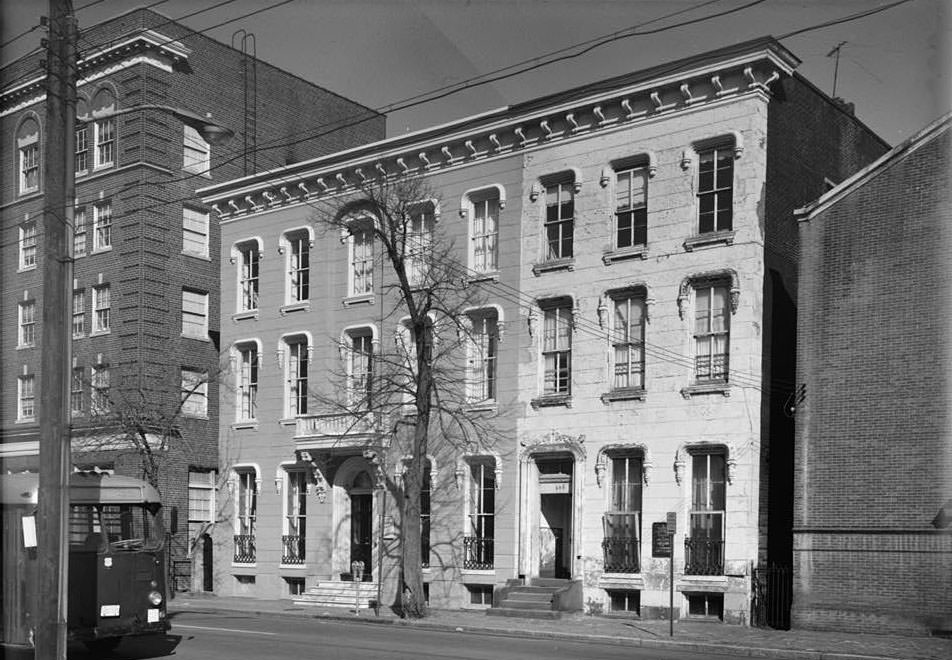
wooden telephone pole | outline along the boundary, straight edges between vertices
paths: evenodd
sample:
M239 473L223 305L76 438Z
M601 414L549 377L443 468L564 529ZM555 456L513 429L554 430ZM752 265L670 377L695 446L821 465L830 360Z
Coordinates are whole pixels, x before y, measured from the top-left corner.
M66 660L68 552L67 542L68 484L71 462L69 397L71 362L70 310L72 291L72 240L73 206L75 201L74 154L76 105L77 29L71 0L49 0L49 35L46 59L46 112L44 157L42 161L44 204L42 241L43 297L41 316L41 358L39 388L39 454L40 460L38 506L38 596L36 605L35 660Z

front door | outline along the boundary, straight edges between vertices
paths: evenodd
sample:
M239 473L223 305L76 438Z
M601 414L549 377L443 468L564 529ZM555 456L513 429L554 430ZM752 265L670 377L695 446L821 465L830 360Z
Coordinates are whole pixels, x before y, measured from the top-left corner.
M356 560L364 563L363 575L366 580L371 580L372 556L372 536L373 528L372 493L351 493L350 497L351 503L351 566Z
M571 578L572 539L572 479L573 465L571 459L559 457L537 459L539 493L538 570L539 577Z

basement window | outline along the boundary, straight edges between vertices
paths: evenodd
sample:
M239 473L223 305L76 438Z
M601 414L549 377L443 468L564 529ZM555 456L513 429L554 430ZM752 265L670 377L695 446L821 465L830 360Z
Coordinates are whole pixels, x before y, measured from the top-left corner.
M297 577L285 577L284 580L287 586L287 591L289 596L298 596L304 594L305 590L305 578Z
M693 618L705 618L723 620L723 594L719 593L696 593L694 594L686 594L688 602L688 615Z
M470 604L475 605L482 605L491 606L493 597L493 585L465 585L470 597Z
M640 615L640 590L606 590L609 597L611 613L624 613Z

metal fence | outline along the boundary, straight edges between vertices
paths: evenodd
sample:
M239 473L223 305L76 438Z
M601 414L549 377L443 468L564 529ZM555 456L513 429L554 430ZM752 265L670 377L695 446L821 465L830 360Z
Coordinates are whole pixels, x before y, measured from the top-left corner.
M254 563L256 559L255 535L234 535L234 562L239 563Z
M792 601L792 570L791 566L775 565L764 566L753 569L751 615L751 625L761 627L767 627L786 630L790 628L790 613Z
M281 563L288 565L298 565L304 563L305 555L305 537L298 535L282 535L282 545L283 549Z
M615 537L613 538L604 538L602 543L605 571L615 573L639 573L639 539L635 537Z
M701 537L686 537L685 542L685 575L724 575L724 540Z
M463 538L464 552L464 557L463 568L469 570L488 570L494 568L494 540L490 538L467 536Z

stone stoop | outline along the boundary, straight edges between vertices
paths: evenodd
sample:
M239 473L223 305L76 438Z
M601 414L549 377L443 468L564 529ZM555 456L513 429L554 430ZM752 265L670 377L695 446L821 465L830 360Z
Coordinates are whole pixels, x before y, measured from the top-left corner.
M543 619L561 619L561 612L555 608L554 599L556 593L565 589L568 581L556 579L542 579L536 578L530 585L514 586L509 588L505 596L498 605L487 610L486 615L495 616Z
M359 608L364 609L370 609L377 598L377 582L372 582L329 581L320 582L315 586L310 588L302 595L293 597L292 600L295 604L321 607L354 608L357 597L355 584L359 584Z

